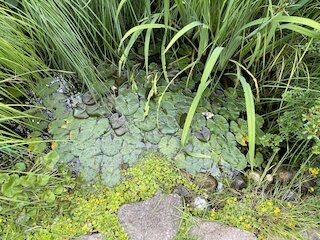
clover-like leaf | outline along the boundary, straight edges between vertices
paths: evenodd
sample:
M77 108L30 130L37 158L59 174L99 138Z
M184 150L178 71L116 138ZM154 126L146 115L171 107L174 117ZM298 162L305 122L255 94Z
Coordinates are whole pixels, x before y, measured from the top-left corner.
M219 111L219 114L224 116L226 118L231 120L235 120L239 117L240 113L240 111L238 107L235 103L231 102L227 102L223 103L223 109L222 107Z
M96 138L98 138L103 135L107 133L110 129L110 125L108 119L104 118L102 119L101 119L95 124L91 134L91 137L95 139Z
M211 147L212 147L213 152L215 152L217 154L221 154L221 152L223 148L219 143L218 141L218 137L216 135L212 135L212 136L209 142Z
M159 148L160 152L168 156L173 157L177 154L180 148L180 143L179 139L173 136L165 136L160 140L159 144Z
M50 171L54 170L54 166L56 165L60 158L58 152L56 151L50 151L49 153L45 155L44 160L44 166L45 170Z
M198 112L196 113L195 113L192 121L191 126L192 131L197 132L195 131L200 131L205 125L206 127L206 121L205 117L200 113Z
M230 125L230 129L235 135L236 140L239 144L243 146L247 146L248 138L247 122L246 121L242 119L238 119L238 123L231 121Z
M139 106L139 102L138 97L136 94L130 93L126 95L120 95L117 97L115 102L116 108L117 111L125 115L131 115L135 113L138 110Z
M226 97L226 98L233 99L237 99L238 95L237 90L234 88L228 87L230 88L225 89L224 92L223 92Z
M176 107L169 101L165 101L165 100L161 103L160 107L160 111L165 115L174 116L177 114L176 109ZM168 95L169 97L169 94Z
M44 143L42 138L33 138L29 140L28 149L30 151L34 153L42 153L47 147L47 146L45 142Z
M19 162L14 165L14 169L16 169L16 170L21 172L26 170L26 164L23 162Z

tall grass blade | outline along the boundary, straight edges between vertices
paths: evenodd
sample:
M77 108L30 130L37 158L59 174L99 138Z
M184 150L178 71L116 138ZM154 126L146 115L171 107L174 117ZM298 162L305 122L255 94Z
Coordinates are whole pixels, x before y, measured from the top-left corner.
M195 21L197 22L193 22L184 27L177 33L176 34L170 41L164 51L165 54L175 42L187 32L194 28L198 26L202 26L203 24L201 22ZM205 25L204 25L203 27L209 27Z
M255 113L254 98L251 89L250 85L247 82L243 76L240 76L240 81L244 91L246 106L247 117L248 129L248 135L249 155L249 159L251 168L252 170L255 165L255 130Z
M206 63L203 74L200 81L200 84L197 91L195 98L194 98L189 110L188 113L183 129L181 140L182 147L183 146L185 146L187 139L191 123L197 107L200 100L204 91L206 88L210 83L208 80L211 72L221 53L223 49L222 47L216 47L211 54Z

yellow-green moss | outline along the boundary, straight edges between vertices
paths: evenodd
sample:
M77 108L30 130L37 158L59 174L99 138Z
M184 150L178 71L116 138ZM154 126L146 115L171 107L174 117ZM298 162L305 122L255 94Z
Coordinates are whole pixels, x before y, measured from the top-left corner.
M171 192L175 186L183 185L196 192L200 193L200 189L190 181L183 178L170 162L163 156L156 153L148 153L136 166L122 171L123 178L120 184L112 188L110 188L98 183L86 187L69 194L60 199L60 214L56 217L52 216L51 223L41 228L30 233L30 239L66 239L86 234L97 231L105 235L107 239L119 239L124 240L128 238L119 222L116 214L119 207L126 203L141 201L151 197L160 189L166 192Z

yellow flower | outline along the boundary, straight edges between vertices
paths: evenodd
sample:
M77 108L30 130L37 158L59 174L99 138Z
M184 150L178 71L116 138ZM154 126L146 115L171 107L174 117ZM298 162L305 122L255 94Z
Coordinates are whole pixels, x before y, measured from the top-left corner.
M281 212L280 208L276 207L274 210L275 215L276 214L279 214Z
M233 201L230 199L229 198L226 202L227 204L231 204Z
M240 216L239 219L241 221L245 220L244 219L243 216Z
M292 206L292 205L289 201L287 204L288 208L291 208Z
M316 190L312 187L310 187L309 190L310 193L312 193Z
M213 209L210 214L210 220L214 220L215 218L215 210Z
M309 170L309 171L315 178L319 173L319 168L318 167L314 168L310 167Z
M51 143L51 146L52 150L56 149L58 145L59 144L55 141Z
M235 198L234 196L233 201L236 202L237 200L236 196Z
M267 201L267 205L270 206L274 205L273 204L272 201Z

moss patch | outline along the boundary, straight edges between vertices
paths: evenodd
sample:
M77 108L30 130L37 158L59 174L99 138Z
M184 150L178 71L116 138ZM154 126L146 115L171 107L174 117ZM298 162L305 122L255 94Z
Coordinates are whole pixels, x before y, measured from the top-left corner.
M107 239L128 239L122 227L118 222L117 211L120 206L126 203L135 202L147 199L151 197L160 189L168 193L172 192L175 186L182 185L198 193L206 194L193 183L189 180L185 179L173 166L166 157L157 153L149 152L141 159L136 166L122 171L122 179L121 183L112 188L103 185L99 183L85 186L81 185L81 189L78 189L58 200L58 208L56 213L43 213L41 219L33 223L34 229L27 232L27 238L32 239L66 239L94 232L99 232L104 234Z

